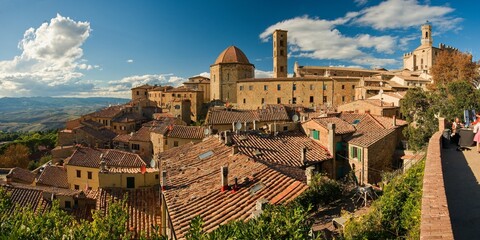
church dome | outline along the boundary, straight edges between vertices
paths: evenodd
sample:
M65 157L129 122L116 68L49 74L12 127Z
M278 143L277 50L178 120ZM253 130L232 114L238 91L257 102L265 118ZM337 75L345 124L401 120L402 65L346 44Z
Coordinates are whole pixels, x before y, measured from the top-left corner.
M235 46L230 46L221 53L216 60L214 64L225 63L234 63L251 64L246 56L240 49Z

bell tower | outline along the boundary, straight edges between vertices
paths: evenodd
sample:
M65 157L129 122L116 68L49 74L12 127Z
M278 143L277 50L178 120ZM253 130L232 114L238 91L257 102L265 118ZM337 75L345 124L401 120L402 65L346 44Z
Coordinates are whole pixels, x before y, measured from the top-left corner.
M287 31L278 29L274 31L273 36L273 76L274 78L283 77L287 77Z
M422 32L421 44L425 46L432 46L433 41L432 36L432 32L431 30L432 28L429 22L428 21L424 24L423 24L421 28Z

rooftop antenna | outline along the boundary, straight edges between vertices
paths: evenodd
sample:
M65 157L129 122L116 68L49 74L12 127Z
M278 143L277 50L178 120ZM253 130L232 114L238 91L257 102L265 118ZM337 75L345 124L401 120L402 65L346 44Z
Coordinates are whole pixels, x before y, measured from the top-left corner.
M239 129L240 131L242 127L242 123L240 121L236 123L235 126L236 131L238 134Z

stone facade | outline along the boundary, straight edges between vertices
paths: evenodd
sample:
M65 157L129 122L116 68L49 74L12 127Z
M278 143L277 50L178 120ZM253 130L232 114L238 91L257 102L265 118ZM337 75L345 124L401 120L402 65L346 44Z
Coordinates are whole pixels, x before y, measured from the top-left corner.
M203 102L206 103L210 102L210 79L206 77L200 76L196 76L194 77L190 77L188 81L183 83L187 88L194 90L198 90L203 92Z
M185 87L173 88L166 88L165 87L161 88L153 89L148 92L148 100L152 102L157 106L163 109L169 109L171 112L171 108L175 106L179 101L183 101L187 100L190 101L190 107L191 115L190 120L195 122L202 118L206 114L202 112L202 108L204 101L204 92L199 90L190 89ZM184 115L182 111L182 120ZM186 117L185 120L189 120Z
M237 81L242 79L254 77L254 65L250 63L245 55L241 50L234 46L230 46L221 53L214 64L210 66L210 82L211 90L210 88L211 100L219 100L224 102L235 103L237 102Z
M412 52L407 53L403 55L404 68L412 71L420 71L430 73L430 69L435 63L436 58L439 53L443 51L457 51L457 49L440 43L438 48L432 46L433 42L432 33L432 29L431 25L427 22L426 24L422 25L421 29L422 33L421 38L421 45Z
M378 116L391 117L393 116L400 117L400 108L392 103L389 103L375 99L369 99L365 100L359 100L342 105L338 106L337 110L340 112L351 112L363 114L364 113L369 113Z
M287 53L288 48L287 43L287 31L278 29L274 31L273 36L273 77L276 78L282 78L287 77L288 66Z
M358 84L360 78L344 77L298 77L294 78L276 78L254 79L246 79L238 81L237 97L238 95L237 107L241 109L254 109L261 108L266 104L298 104L307 107L314 107L321 106L332 107L355 100L355 88Z

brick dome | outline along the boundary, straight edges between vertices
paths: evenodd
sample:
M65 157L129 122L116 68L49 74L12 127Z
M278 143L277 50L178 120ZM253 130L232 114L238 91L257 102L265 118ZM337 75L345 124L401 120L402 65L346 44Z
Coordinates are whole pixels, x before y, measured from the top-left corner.
M251 64L246 56L240 49L235 46L231 46L227 48L219 55L214 64L225 63L236 63Z

